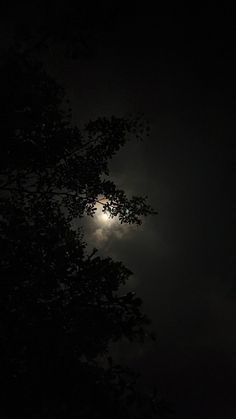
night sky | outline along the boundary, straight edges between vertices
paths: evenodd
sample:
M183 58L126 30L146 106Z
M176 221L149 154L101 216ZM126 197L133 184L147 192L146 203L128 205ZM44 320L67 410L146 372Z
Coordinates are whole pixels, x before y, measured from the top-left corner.
M151 130L150 136L142 142L130 141L111 163L111 174L118 184L130 193L147 195L158 215L146 219L140 229L100 222L96 217L87 224L90 245L98 247L102 253L123 261L135 273L129 284L144 301L144 311L150 316L157 338L157 342L139 347L121 347L114 349L118 357L139 369L146 383L155 383L160 393L175 404L177 418L186 419L236 418L235 382L236 372L236 344L235 323L236 317L235 252L235 60L235 15L232 9L222 4L222 8L208 7L192 10L164 7L154 10L145 5L141 7L107 7L105 23L93 35L91 52L75 61L57 58L51 50L49 54L48 66L67 87L72 104L74 122L79 124L91 118L113 115L122 116L128 113L142 112L149 121Z
M233 11L227 8L194 10L152 10L145 8L120 12L115 25L102 35L102 41L92 59L81 61L73 74L70 88L75 120L92 118L98 115L122 115L128 112L143 112L150 122L151 136L142 143L130 142L111 164L112 174L119 185L130 192L147 194L160 215L146 220L140 230L118 227L113 225L102 227L96 220L89 225L90 241L104 252L124 261L135 272L131 284L144 301L144 308L152 320L158 342L139 348L117 348L118 356L140 369L147 382L155 383L162 394L175 403L178 418L236 418L235 384L236 362L236 341L235 330L236 308L234 251L235 223L235 52L234 38L235 32ZM69 80L70 66L64 66L63 73L65 80Z

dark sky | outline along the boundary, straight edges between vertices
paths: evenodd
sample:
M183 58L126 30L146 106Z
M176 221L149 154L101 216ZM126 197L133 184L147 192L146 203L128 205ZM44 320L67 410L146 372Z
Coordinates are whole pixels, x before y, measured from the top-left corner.
M151 136L141 143L130 142L111 163L112 174L120 186L133 193L148 194L151 203L160 214L147 220L140 229L120 229L116 226L104 227L101 235L93 236L99 227L95 221L88 226L91 243L100 247L104 253L124 261L135 273L131 284L144 301L144 308L151 318L157 337L157 343L139 348L118 348L119 356L139 368L147 381L155 382L160 391L176 404L177 418L186 419L236 418L235 382L236 372L236 338L235 331L236 309L235 260L235 67L235 15L229 6L196 8L191 10L161 6L156 11L145 5L141 6L105 8L104 24L95 30L92 53L76 62L56 58L52 50L48 63L67 87L72 101L74 121L78 122L104 115L124 115L130 112L143 112L150 122Z
M144 300L144 307L152 319L158 342L141 349L126 348L118 352L122 359L130 361L141 370L147 380L153 381L168 398L176 402L177 418L223 418L236 418L235 382L236 364L236 337L235 332L236 306L234 253L235 249L235 76L234 15L230 9L184 11L169 10L154 11L146 7L119 14L115 29L103 34L103 41L93 59L81 62L71 90L76 109L74 116L78 119L113 114L120 115L130 112L144 112L151 124L151 137L142 143L130 143L117 157L112 165L114 177L120 185L132 192L148 193L151 203L159 210L159 215L146 221L140 232L131 230L119 236L112 227L101 245L105 252L125 261L135 274L131 283Z
M175 402L178 418L221 418L230 419L236 417L235 383L236 363L236 339L235 332L236 306L234 253L235 223L235 76L234 15L230 8L187 10L162 8L156 11L145 7L133 10L116 10L112 23L100 32L92 55L76 63L64 62L58 75L67 83L72 100L74 120L81 121L101 115L123 115L129 112L143 112L151 124L151 136L142 143L130 142L112 163L112 174L119 184L130 192L148 193L151 203L159 210L159 215L146 221L140 230L120 230L111 226L103 235L102 241L93 235L98 227L95 222L90 225L91 242L102 248L104 252L124 261L135 272L131 284L144 301L144 308L151 318L157 335L156 344L138 348L118 348L117 353L124 360L139 368L147 381L155 382L162 393Z

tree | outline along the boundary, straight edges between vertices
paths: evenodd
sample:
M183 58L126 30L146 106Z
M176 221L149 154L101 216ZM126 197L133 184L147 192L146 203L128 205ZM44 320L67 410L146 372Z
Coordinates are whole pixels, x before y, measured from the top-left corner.
M109 160L131 136L142 136L146 128L140 117L132 118L100 118L89 122L81 129L72 125L70 112L66 107L65 92L45 71L41 62L12 47L2 58L1 147L1 201L0 236L2 252L1 271L2 282L1 303L2 314L1 335L1 345L3 352L1 359L2 377L4 381L4 417L45 418L71 418L142 417L142 407L148 410L148 398L138 392L135 386L135 374L128 369L114 364L109 353L109 344L122 338L143 340L149 333L147 327L149 321L140 309L142 301L131 292L121 295L120 288L128 279L131 273L122 263L98 256L96 249L91 253L87 252L82 228L73 229L72 221L88 216L94 216L98 202L111 217L118 217L121 223L141 223L142 216L156 213L143 197L129 197L109 179Z

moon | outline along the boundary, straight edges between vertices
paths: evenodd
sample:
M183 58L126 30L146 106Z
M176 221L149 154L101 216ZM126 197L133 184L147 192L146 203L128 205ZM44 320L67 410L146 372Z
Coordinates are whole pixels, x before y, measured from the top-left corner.
M111 219L107 213L102 213L101 215L100 213L100 218L102 222L107 223L111 220Z
M116 228L119 224L117 217L111 217L109 213L103 210L103 206L97 203L96 208L95 221L98 227L103 230L109 230L112 228Z
M126 235L134 230L134 226L123 224L121 224L118 217L111 217L109 213L103 211L103 205L97 203L96 208L95 214L91 222L92 235L93 239L93 243L97 243L102 244L106 247L110 240L112 241L114 238L120 240Z
M110 216L109 214L100 210L100 211L97 212L97 218L99 223L105 228L111 227L111 226L115 224L115 219L111 217Z

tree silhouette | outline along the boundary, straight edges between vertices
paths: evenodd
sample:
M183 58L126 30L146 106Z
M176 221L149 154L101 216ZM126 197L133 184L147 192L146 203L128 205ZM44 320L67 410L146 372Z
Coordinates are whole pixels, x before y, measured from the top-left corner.
M88 254L82 227L74 227L75 221L87 216L94 216L98 202L111 217L117 217L121 223L133 223L140 224L143 216L156 213L147 202L146 197L129 197L109 179L108 161L132 136L141 137L145 134L146 126L140 117L118 118L99 118L89 122L81 129L72 125L64 90L46 72L40 62L16 48L12 47L2 55L1 66L1 166L0 179L1 199L0 238L2 251L1 270L2 285L1 292L1 373L4 384L2 408L3 417L32 418L104 418L149 417L155 409L153 400L138 391L136 385L136 373L126 368L114 364L109 351L109 344L122 338L143 340L149 333L147 328L149 321L141 310L141 301L132 291L122 295L120 289L132 273L121 263L98 256L96 249Z

